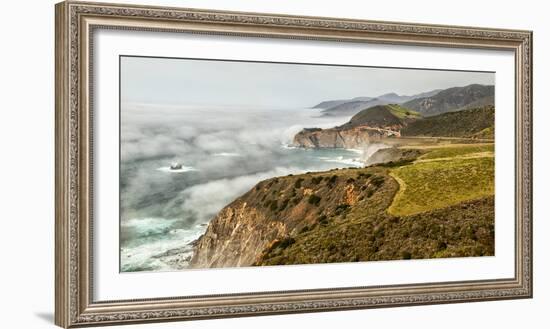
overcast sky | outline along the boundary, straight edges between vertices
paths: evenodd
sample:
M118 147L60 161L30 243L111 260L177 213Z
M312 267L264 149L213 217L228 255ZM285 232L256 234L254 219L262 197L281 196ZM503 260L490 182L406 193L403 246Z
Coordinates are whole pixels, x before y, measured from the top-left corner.
M317 65L219 61L134 57L121 57L121 97L123 102L132 103L145 103L175 105L238 106L284 108L311 107L325 100L342 99L364 96L372 97L391 92L403 95L410 95L437 89L476 84L494 85L494 73L445 71Z

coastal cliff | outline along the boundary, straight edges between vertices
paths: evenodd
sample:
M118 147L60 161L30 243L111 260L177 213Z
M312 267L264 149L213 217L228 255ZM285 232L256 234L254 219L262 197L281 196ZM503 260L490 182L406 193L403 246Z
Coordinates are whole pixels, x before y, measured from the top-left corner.
M363 174L358 170L349 169L275 178L260 182L251 190L227 206L212 220L203 236L198 240L195 253L191 261L191 267L215 267L249 266L257 263L262 252L276 245L290 243L293 237L305 232L322 221L331 219L333 213L355 205L365 200L367 194L374 194L376 186L369 186L369 179L374 178L373 173ZM394 193L397 186L395 182L387 184L387 189ZM385 177L376 179L392 179L380 172Z
M371 142L390 137L399 137L401 129L410 123L421 118L418 113L405 109L395 104L390 104L371 107L356 114L346 124L329 129L309 128L304 129L294 136L293 145L306 148L359 148Z
M347 129L340 129L336 128L328 129L304 129L294 136L293 145L306 148L349 148L347 149L359 148L371 142L379 140L386 137L391 137L400 136L399 132L387 129L375 128L363 126Z

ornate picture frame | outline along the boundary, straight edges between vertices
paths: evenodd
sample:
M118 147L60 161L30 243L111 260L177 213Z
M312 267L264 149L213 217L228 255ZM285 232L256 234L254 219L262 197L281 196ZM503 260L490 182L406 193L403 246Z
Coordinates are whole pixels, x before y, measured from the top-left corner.
M65 1L56 5L56 125L55 206L56 210L55 245L56 270L55 324L65 328L82 326L201 319L357 309L526 298L531 298L533 290L532 231L532 32L526 31L386 22L217 11ZM93 46L93 32L99 29L117 29L131 31L177 32L233 36L250 36L266 38L442 47L451 48L507 50L515 54L515 203L515 273L513 278L362 287L352 287L289 291L243 293L205 296L189 296L132 300L93 301L93 237L91 233L94 223L93 209L94 197L92 187L94 178L93 155L93 78L91 50Z

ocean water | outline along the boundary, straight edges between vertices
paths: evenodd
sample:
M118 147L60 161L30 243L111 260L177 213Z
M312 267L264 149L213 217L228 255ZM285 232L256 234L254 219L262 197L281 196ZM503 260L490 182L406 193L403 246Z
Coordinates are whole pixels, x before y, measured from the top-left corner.
M123 104L121 113L120 226L120 266L122 272L143 271L168 271L185 269L192 254L192 243L203 234L209 221L226 205L247 191L260 181L271 177L349 167L361 167L363 160L382 146L373 145L362 150L328 149L304 149L291 146L293 136L303 128L308 127L328 128L347 122L348 118L322 117L317 109L276 109L208 108L193 106L166 106L139 104ZM175 170L169 169L174 162L183 166Z

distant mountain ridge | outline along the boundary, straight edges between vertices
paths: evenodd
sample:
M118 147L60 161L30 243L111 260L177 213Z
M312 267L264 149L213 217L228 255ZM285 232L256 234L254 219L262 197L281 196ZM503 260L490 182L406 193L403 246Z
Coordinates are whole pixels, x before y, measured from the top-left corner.
M431 116L449 112L458 111L473 108L486 106L495 104L494 99L495 90L493 85L487 85L473 84L463 87L455 87L443 90L434 95L411 100L401 104L402 106L418 112L425 116Z
M471 84L463 87L454 87L442 90L438 89L410 96L404 96L393 93L389 93L375 97L356 97L352 99L344 100L333 100L322 102L314 106L314 108L321 108L324 116L352 116L365 109L379 105L395 104L399 104L408 109L418 112L423 116L431 116L439 114L490 105L494 105L494 85Z
M357 97L345 100L331 100L322 102L314 106L313 108L318 108L323 109L323 115L332 116L351 116L364 109L379 105L396 104L403 103L418 98L430 97L441 91L439 88L431 91L409 96L403 95L399 95L395 93L389 93L375 97Z

